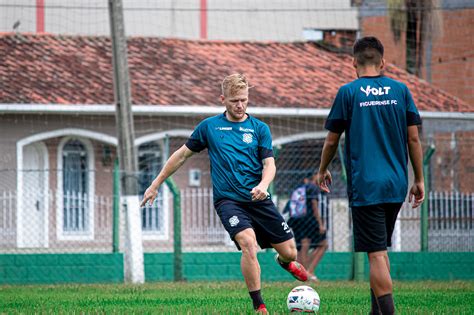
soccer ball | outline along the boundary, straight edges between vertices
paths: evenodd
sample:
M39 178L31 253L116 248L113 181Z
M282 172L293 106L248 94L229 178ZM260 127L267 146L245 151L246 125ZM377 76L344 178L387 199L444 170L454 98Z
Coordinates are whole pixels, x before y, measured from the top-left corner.
M317 292L312 288L308 286L298 286L291 290L291 291L288 295L287 301L287 305L290 312L298 312L313 313L318 311L320 306L320 298Z

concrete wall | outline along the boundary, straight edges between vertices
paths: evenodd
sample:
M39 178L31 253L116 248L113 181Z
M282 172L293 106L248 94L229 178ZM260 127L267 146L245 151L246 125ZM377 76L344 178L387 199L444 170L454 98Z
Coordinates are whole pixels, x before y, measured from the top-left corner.
M0 284L25 284L48 283L52 284L67 283L116 283L123 282L123 254L33 254L17 255L9 254L7 255L0 255Z
M118 283L123 282L123 254L30 254L28 255L0 255L0 284L38 284L81 283ZM389 253L391 264L391 272L393 280L474 280L474 253L402 253ZM185 253L183 262L184 278L190 281L202 280L206 281L243 280L240 270L240 252L232 253ZM350 280L352 276L352 252L327 253L315 272L321 280ZM173 281L173 253L157 253L155 254L145 254L145 273L146 281ZM273 259L274 253L270 252L260 252L258 256L262 271L262 281L293 281L292 277L277 265ZM365 276L368 280L368 264L365 258Z

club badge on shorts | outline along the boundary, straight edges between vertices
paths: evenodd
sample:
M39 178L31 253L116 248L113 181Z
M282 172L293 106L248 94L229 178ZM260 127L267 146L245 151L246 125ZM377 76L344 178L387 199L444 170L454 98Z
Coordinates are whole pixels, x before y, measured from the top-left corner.
M229 219L229 222L231 226L232 227L238 226L236 225L240 222L237 216L234 216Z

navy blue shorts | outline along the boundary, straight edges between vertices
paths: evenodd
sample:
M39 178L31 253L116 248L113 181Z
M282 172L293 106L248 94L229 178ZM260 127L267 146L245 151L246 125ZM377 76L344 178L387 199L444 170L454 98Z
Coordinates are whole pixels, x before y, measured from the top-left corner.
M391 246L391 239L398 214L403 203L383 203L385 204L380 204L356 207L352 207L353 230L354 240L354 250L357 252L367 252L367 253L386 250L387 248Z
M248 228L252 228L255 232L257 241L261 248L272 248L271 244L278 244L293 238L293 234L285 221L270 198L262 201L250 202L239 202L227 199L222 199L215 203L216 212L219 216L222 223L239 250L240 247L234 239L236 234Z

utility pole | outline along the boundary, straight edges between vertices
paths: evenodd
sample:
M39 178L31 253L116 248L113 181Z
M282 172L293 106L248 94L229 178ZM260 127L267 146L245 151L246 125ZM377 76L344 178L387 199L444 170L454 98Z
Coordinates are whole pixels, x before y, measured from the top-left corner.
M134 144L134 128L133 117L131 109L131 93L128 69L127 50L124 22L122 0L108 0L112 43L114 84L114 94L116 106L116 126L118 138L118 154L121 176L121 203L125 211L126 229L124 255L125 281L135 283L144 283L144 270L142 237L138 191L138 174L137 159Z

